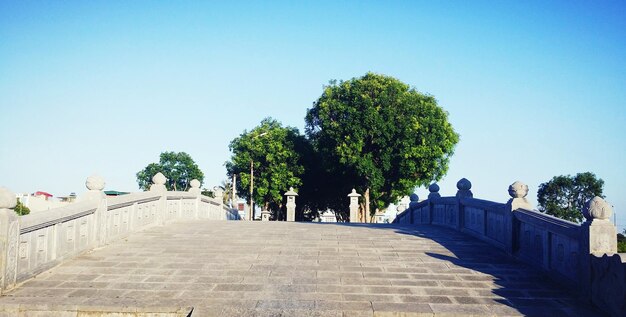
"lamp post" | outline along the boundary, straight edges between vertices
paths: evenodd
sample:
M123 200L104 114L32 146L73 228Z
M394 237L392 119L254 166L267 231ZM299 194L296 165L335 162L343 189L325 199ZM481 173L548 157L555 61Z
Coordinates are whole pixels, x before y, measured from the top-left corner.
M250 162L250 178L251 176L250 183L250 213L249 220L254 220L254 201L253 197L254 181L254 175L253 160L251 157ZM264 132L252 138L252 140L254 140L260 137L264 136L268 134L268 132Z

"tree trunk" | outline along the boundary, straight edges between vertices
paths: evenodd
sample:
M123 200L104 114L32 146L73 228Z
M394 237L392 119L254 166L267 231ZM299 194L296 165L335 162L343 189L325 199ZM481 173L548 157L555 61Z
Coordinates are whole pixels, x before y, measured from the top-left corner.
M365 203L365 221L363 222L367 223L371 221L369 221L370 215L370 191L369 186L364 193Z

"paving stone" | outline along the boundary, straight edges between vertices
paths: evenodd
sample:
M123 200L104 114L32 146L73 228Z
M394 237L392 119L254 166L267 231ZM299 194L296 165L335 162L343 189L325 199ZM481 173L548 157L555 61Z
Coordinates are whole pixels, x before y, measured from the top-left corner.
M571 291L552 283L540 272L513 260L501 251L483 242L449 229L433 226L370 225L269 222L231 222L195 220L174 222L163 226L155 226L76 257L24 283L16 289L0 297L0 317L25 307L44 309L62 309L64 305L107 309L114 312L129 309L148 310L152 307L195 306L194 316L475 316L602 316L597 311L579 302Z

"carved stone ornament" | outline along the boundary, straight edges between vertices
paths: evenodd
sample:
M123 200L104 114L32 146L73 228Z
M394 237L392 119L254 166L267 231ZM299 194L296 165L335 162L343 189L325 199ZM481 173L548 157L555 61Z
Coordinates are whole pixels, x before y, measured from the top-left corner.
M191 180L190 184L191 188L199 188L201 184L199 180L195 179Z
M512 198L523 198L527 196L529 190L527 185L519 181L515 182L509 186L508 190L509 194Z
M457 182L457 189L463 191L470 190L472 186L471 182L465 178L463 178Z
M167 178L160 172L159 172L153 176L152 179L153 184L160 185L165 185Z
M583 209L583 214L586 219L590 221L595 219L604 220L608 220L612 215L612 209L610 205L600 197L597 196L592 199L588 201L585 205Z
M437 183L434 183L430 185L429 188L428 187L430 193L435 193L439 192L440 188Z
M8 189L4 187L0 187L0 208L12 209L16 206L17 202L17 199L15 194Z
M417 202L419 201L419 197L416 193L412 193L410 196L410 201L413 202Z
M103 190L105 186L105 182L103 178L97 175L92 175L87 178L87 179L85 183L87 189L92 190L102 191Z

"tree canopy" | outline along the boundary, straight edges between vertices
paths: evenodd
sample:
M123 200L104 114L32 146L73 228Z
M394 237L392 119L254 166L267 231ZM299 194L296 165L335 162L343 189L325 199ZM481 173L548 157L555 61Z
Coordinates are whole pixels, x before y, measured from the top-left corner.
M190 155L184 152L162 152L160 155L159 163L151 163L136 174L139 188L145 191L149 189L152 182L152 177L160 171L167 179L165 186L168 190L181 191L185 191L189 188L191 180L196 179L202 184L204 179L204 175Z
M16 205L14 209L14 210L18 215L23 216L21 215L26 215L30 213L30 209L23 204L20 200L21 199L17 199Z
M233 173L238 175L237 190L239 195L249 200L250 196L250 184L251 180L250 169L252 163L254 171L254 192L253 196L255 203L262 205L265 210L273 211L277 217L283 205L283 194L291 187L298 188L302 183L302 176L305 170L302 159L302 148L306 146L306 139L300 134L296 128L284 127L277 121L271 118L262 119L261 124L250 131L245 131L238 137L231 141L229 148L232 153L231 160L225 163L228 177L232 178Z
M392 77L372 73L368 73L362 77L340 82L333 81L325 87L321 96L308 111L306 117L306 134L320 158L326 172L334 177L331 183L336 190L334 195L341 198L342 204L346 204L343 192L347 194L352 187L365 194L365 209L371 217L370 206L382 209L399 198L410 193L418 186L427 186L430 182L440 180L448 170L448 163L459 137L448 121L447 114L437 103L434 97L420 93L406 84Z
M559 218L575 222L581 222L583 219L582 209L586 202L596 196L604 198L603 193L604 180L595 177L597 176L589 171L584 173L579 173L574 176L567 175L555 176L549 181L540 185L538 190L537 197L540 211Z

